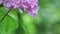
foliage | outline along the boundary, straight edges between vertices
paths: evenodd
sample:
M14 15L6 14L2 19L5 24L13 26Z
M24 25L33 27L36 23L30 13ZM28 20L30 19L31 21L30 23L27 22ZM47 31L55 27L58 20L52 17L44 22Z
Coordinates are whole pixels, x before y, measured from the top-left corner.
M37 18L34 18L30 16L28 16L25 12L21 13L23 14L19 13L18 9L12 9L7 16L6 16L2 22L0 22L0 34L60 34L60 0L39 0L39 6L40 8L37 16L35 17ZM7 11L3 5L1 5L0 8L0 18L1 20Z

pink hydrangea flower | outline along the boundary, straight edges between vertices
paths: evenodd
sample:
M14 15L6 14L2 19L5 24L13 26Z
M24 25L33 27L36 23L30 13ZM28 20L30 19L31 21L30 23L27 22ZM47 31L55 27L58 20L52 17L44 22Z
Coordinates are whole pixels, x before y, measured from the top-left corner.
M0 5L3 3L3 2L4 1L0 0Z
M4 3L4 7L5 5L8 9L15 8L13 9L18 8L19 10L23 10L29 15L35 17L37 15L39 7L38 4L38 0L4 0L3 5Z
M20 0L5 0L3 4L5 4L3 5L7 7L5 8L11 9L9 8L14 8L14 9L18 7L18 5L20 2Z
M38 5L38 0L23 0L22 2L21 0L22 9L23 7L24 11L26 11L27 14L31 16L35 17L37 13L39 8Z

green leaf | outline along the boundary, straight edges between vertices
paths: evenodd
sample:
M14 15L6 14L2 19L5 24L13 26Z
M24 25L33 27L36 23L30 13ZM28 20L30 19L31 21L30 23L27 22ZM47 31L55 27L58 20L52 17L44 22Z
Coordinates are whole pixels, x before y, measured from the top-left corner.
M34 23L34 19L31 17L25 14L24 14L20 17L22 17L23 23L21 24L25 31L25 34L36 34L36 28Z
M16 9L12 9L8 15L12 17L14 20L18 21L18 17L17 14L18 10Z
M9 16L5 17L5 18L1 24L0 22L0 28L3 30L0 30L4 32L5 30L6 34L11 34L11 32L18 28L18 22L13 19L12 17ZM1 33L0 32L0 34L1 34Z
M12 9L12 10L11 9L8 15L11 16L15 20L18 21L18 17L17 17L17 11L19 11L17 9ZM8 11L6 8L6 7L2 7L0 8L0 11L3 15L0 14L1 16L4 16L7 12ZM3 12L3 13L2 13Z

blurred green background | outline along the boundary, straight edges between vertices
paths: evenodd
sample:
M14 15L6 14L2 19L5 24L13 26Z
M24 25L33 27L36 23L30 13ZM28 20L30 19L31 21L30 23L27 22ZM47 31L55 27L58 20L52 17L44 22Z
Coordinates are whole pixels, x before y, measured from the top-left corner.
M19 9L12 9L8 15L6 16L2 22L0 22L0 34L60 34L60 0L38 0L39 2L39 6L40 8L37 16L35 17L37 18L34 18L30 16L28 16L24 11L23 14L20 14L18 10ZM3 5L0 5L0 19L2 19L2 18L7 11Z

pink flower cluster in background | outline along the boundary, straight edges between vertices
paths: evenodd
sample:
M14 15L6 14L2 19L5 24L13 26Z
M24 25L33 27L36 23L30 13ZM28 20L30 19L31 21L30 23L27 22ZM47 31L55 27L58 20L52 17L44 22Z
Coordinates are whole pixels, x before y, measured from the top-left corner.
M0 5L3 3L3 2L4 1L0 0Z
M37 15L39 7L38 4L38 0L0 0L0 4L3 4L6 8L11 9L11 8L15 9L18 8L19 10L23 10L29 15L35 17Z

